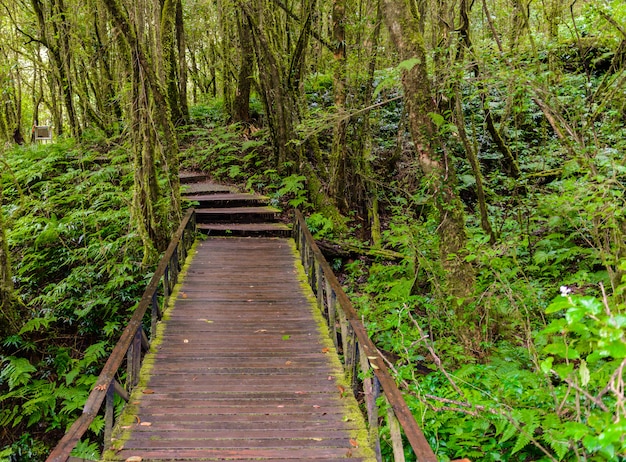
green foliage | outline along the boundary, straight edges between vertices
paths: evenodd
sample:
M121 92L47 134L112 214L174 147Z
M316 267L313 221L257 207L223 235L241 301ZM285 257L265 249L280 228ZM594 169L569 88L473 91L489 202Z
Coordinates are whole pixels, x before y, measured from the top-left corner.
M188 147L183 154L182 167L194 170L199 170L207 172L215 179L231 182L246 182L249 189L265 187L272 172L267 166L269 156L265 156L267 143L266 132L257 132L248 138L244 133L244 127L239 124L221 125L210 128L197 127L187 132L187 136L193 137L193 145Z
M290 197L288 201L289 205L295 208L302 208L310 205L307 201L307 192L305 183L306 177L301 175L293 174L292 175L282 178L280 185L276 192L276 196L279 198L286 196Z
M0 462L10 462L10 457L13 453L13 450L10 448L8 448L4 450L0 450Z
M333 235L334 229L334 224L332 220L326 217L320 213L316 213L309 215L306 219L307 226L313 235L315 239L319 239Z
M43 439L56 440L80 413L102 365L127 318L132 314L131 309L144 287L141 266L141 243L130 227L129 210L133 180L127 153L120 147L105 155L87 145L77 146L71 140L61 143L12 149L5 154L8 169L3 170L3 213L6 218L8 240L13 256L15 286L28 314L18 334L1 340L3 348L0 358L0 426L7 429L13 460L39 460L49 449ZM98 417L91 429L93 436L103 432L103 419ZM95 443L85 442L83 454L87 454ZM22 439L10 439L12 435L25 435ZM39 428L46 428L46 433L39 432Z
M91 442L88 440L81 440L74 449L71 453L72 457L82 458L88 460L100 460L100 453L99 444L96 442Z
M29 382L33 372L37 370L26 358L16 358L11 356L2 359L2 370L0 373L0 381L8 383L9 390L13 390L16 386L23 385Z
M214 99L209 104L195 105L190 107L190 116L194 124L202 126L203 125L220 125L226 122L228 116L225 110L223 99Z
M0 457L4 457L5 453L9 455L7 458L0 458L1 462L38 462L45 459L49 452L48 448L40 441L34 439L32 435L27 433L21 435L11 447L6 449L0 450Z

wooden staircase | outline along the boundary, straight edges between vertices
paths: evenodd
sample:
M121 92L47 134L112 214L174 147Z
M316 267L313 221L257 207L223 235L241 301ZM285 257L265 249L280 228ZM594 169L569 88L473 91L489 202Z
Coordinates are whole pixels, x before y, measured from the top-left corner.
M197 230L211 236L264 237L288 237L291 232L290 227L278 221L280 210L269 205L269 197L262 195L238 192L235 188L218 184L211 182L206 174L191 172L181 173L182 197L193 205L196 209Z

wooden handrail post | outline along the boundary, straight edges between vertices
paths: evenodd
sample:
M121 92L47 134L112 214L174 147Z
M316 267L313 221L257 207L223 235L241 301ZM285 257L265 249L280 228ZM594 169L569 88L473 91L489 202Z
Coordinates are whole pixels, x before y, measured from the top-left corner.
M392 441L392 447L394 455L394 460L397 462L404 462L405 460L404 451L401 428L392 408L387 400L387 421L390 432L390 436Z
M139 373L141 365L141 344L142 340L141 335L141 326L139 326L136 331L132 342L127 354L127 390L130 392L136 386L139 381Z
M376 456L377 462L382 462L382 456L380 444L380 440L378 436L379 425L378 424L378 415L379 409L377 404L377 400L380 395L380 384L376 377L372 374L369 376L365 376L363 380L363 388L370 438L374 443L374 449ZM363 371L367 371L370 368L368 359L361 348L359 356L360 366Z
M114 398L115 392L114 381L109 386L106 393L105 406L105 420L104 443L104 449L106 450L110 446L112 437L112 433L114 424Z
M314 293L320 298L319 292L325 292L327 301L329 330L337 349L343 354L345 373L350 380L354 393L359 390L359 369L366 377L362 385L365 392L370 430L375 435L374 442L378 460L382 459L376 428L379 416L376 401L381 389L389 404L388 425L393 434L396 461L404 461L404 451L402 445L402 430L412 448L419 462L437 462L437 458L414 418L384 360L371 340L356 311L315 242L300 211L295 209L294 237L309 282ZM323 282L326 286L324 291L320 286ZM373 378L369 379L368 375L373 373ZM335 325L339 322L339 332Z
M161 319L162 315L160 308L158 304L158 293L159 292L155 291L152 297L151 312L151 321L150 336L150 340L154 340L156 333L157 322Z
M164 298L166 299L169 297L170 293L170 268L169 264L167 265L164 271L163 278L163 286Z

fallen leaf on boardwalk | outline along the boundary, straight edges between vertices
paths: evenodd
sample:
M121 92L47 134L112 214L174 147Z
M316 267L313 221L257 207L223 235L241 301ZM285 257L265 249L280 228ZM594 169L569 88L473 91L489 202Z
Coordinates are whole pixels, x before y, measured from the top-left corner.
M138 424L142 423L141 422L140 418L137 416L135 416L135 418Z
M155 393L154 390L150 389L144 389L143 392L143 394L153 394Z
M356 448L358 447L358 442L354 439L350 438L349 441L352 446Z
M278 405L277 408L283 408L286 406L282 405Z
M291 361L287 361L286 360L285 365L291 365L294 363Z
M318 405L313 405L313 408L317 408L315 409L322 407Z
M353 455L351 450L348 450L346 453L346 457L349 458L353 457L351 456Z
M295 394L306 394L306 391L296 391Z
M187 294L185 293L181 293L181 297L184 299L188 298L187 297Z
M189 343L189 340L188 339L184 339L183 342L184 343Z
M282 338L282 340L289 340L291 336L289 335L283 335Z
M248 299L247 302L253 302L253 299Z
M134 405L138 405L141 403L138 401L134 401L130 403Z
M312 440L317 441L323 441L323 438L312 438Z
M150 426L153 424L150 422L142 422L141 421L140 426Z
M339 390L342 397L343 397L343 396L345 392L346 391L344 387L340 385L337 385L337 387Z
M208 324L215 322L211 320L205 320L206 323L210 323Z
M327 378L328 381L333 381L334 379L334 377L329 375Z
M108 387L106 386L108 385L101 384L103 385L98 385L94 387L95 390L100 391L106 391Z
M125 462L140 462L143 460L141 456L132 456L125 459Z
M267 332L267 330L265 329L260 329L253 332L256 333L260 333Z

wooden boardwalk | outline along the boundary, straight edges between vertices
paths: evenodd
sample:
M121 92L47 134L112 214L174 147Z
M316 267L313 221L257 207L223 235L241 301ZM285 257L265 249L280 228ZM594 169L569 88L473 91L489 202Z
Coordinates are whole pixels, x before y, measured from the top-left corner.
M146 363L150 371L145 370L118 429L106 460L126 460L134 455L144 461L167 460L253 460L292 461L353 459L358 460L374 459L367 441L367 432L353 396L343 381L342 370L331 342L326 339L309 286L305 283L293 241L279 238L211 238L200 242L176 295L174 306L166 314Z

